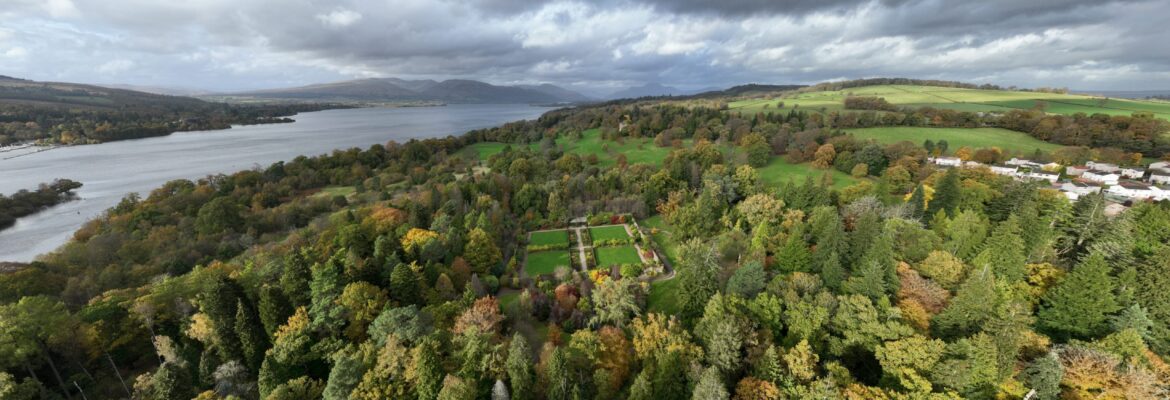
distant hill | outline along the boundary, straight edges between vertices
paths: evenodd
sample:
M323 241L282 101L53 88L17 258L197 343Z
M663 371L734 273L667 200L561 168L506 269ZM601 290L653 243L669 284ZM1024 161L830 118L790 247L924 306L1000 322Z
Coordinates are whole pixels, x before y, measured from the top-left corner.
M110 88L128 90L162 95L177 96L199 96L211 94L212 92L205 90L185 88L166 87L124 84L99 84L98 86Z
M500 86L478 81L457 79L441 81L427 80L406 80L395 78L369 78L289 88L232 93L227 96L275 99L380 102L415 101L439 101L451 103L562 103L588 101L588 97L572 91L549 84L534 86Z

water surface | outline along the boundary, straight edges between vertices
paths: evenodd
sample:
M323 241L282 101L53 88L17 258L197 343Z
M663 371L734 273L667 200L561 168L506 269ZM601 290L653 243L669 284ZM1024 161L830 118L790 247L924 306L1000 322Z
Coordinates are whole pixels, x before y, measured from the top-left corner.
M197 179L209 175L266 166L277 161L290 160L299 155L319 155L341 148L366 147L378 143L461 134L469 130L499 125L510 121L535 118L549 109L524 105L450 105L443 107L375 108L332 110L298 114L295 123L243 126L217 131L181 132L161 137L61 148L0 161L0 192L9 195L21 189L34 189L41 183L60 178L74 179L85 184L77 192L81 199L63 204L18 220L15 226L0 232L0 261L29 261L64 244L85 221L99 216L128 193L137 192L144 197L153 189L168 181L176 179Z

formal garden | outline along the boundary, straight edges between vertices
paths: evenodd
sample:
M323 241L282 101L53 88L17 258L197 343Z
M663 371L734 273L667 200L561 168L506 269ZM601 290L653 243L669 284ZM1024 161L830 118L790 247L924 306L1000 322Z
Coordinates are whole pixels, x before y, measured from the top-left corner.
M634 277L652 277L661 273L663 269L654 251L657 245L639 232L637 224L631 216L606 214L590 216L577 226L566 229L543 230L530 232L524 269L527 276L533 278L538 276L556 274L558 269L588 271L590 276L596 280L611 276Z

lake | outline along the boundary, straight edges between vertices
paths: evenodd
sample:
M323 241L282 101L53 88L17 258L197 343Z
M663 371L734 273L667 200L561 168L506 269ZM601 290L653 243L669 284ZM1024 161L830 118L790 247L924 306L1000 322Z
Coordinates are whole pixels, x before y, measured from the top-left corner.
M128 193L137 192L145 197L155 188L173 179L198 179L209 175L267 166L273 162L290 160L300 155L319 155L338 149L368 146L393 140L401 142L414 138L427 138L461 134L469 130L495 126L511 121L534 118L551 109L526 105L450 105L442 107L373 108L334 110L298 114L294 123L242 126L216 131L179 132L168 136L81 146L65 147L0 161L0 192L9 195L21 189L34 189L39 185L62 177L82 182L84 186L77 191L80 200L68 202L18 220L15 226L0 232L0 261L29 261L66 243L84 222L102 215L105 210L115 205Z

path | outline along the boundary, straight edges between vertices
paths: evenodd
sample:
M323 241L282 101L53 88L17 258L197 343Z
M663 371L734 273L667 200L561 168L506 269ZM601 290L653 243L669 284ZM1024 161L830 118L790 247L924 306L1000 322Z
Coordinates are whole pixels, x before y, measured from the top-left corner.
M586 254L586 248L581 238L583 228L579 227L575 227L570 229L572 229L576 238L579 255L580 270L583 272L588 272L588 266ZM590 252L592 249L591 245L589 248Z

